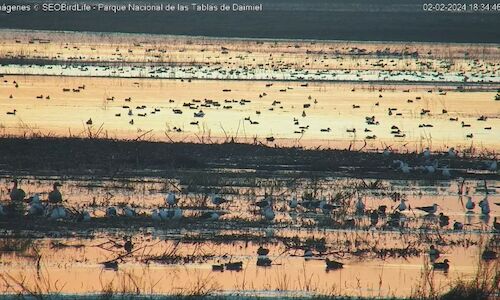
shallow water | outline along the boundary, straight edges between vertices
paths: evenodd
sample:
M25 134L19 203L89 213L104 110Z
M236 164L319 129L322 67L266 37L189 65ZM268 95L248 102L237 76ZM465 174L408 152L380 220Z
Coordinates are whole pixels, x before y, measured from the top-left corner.
M367 85L311 83L306 88L299 83L276 82L269 88L264 81L195 81L136 79L89 78L22 76L6 76L0 87L4 99L0 101L0 110L4 113L0 120L3 134L53 134L61 136L75 135L83 137L94 136L117 138L137 138L167 141L213 142L233 137L238 141L252 142L256 140L272 145L265 137L274 137L276 145L317 146L334 148L354 144L357 149L366 141L368 148L383 148L390 145L396 149L414 151L430 145L433 150L445 150L452 145L456 148L498 149L500 137L495 129L499 127L500 102L493 100L495 92L459 92L449 89L446 95L439 95L435 88L394 86L380 86L383 90L379 91ZM397 126L405 137L397 137L391 133L391 126ZM202 106L206 98L219 102L220 106ZM368 125L364 117L374 116L379 125ZM63 88L71 89L86 85L80 92L63 92ZM201 110L205 113L204 117L194 117L194 113ZM421 109L431 110L429 114L421 115ZM479 116L487 116L487 121L478 121ZM183 114L175 114L172 109L180 109ZM388 108L397 108L390 116ZM251 101L241 105L240 99ZM419 127L423 124L429 124L434 127ZM192 108L186 107L183 103L191 103ZM13 81L17 81L19 88L14 87ZM303 108L303 104L310 104L310 108ZM92 118L92 126L85 124ZM14 110L15 115L4 115ZM462 121L471 127L462 127ZM355 134L346 131L356 129ZM143 118L137 114L147 114ZM459 121L449 121L455 117ZM330 132L320 130L329 128ZM42 94L44 99L37 99ZM130 102L123 100L130 97Z
M206 291L217 294L247 293L251 295L274 294L334 294L360 296L407 296L416 291L426 259L429 245L442 241L438 247L442 253L440 260L447 258L452 262L449 273L435 271L431 273L436 287L443 291L458 278L469 279L475 274L480 253L478 243L483 244L494 237L491 227L493 217L500 215L497 181L488 182L489 200L492 211L488 220L482 217L477 209L472 213L467 213L457 193L457 181L430 182L422 181L383 181L381 189L361 191L368 210L383 204L388 205L389 212L396 203L388 197L388 192L398 191L406 196L411 207L440 204L440 211L450 216L451 224L455 220L466 223L464 231L454 231L447 227L436 231L435 222L416 209L404 213L407 220L403 231L384 229L382 220L376 227L370 227L368 216L356 216L356 229L336 229L333 220L343 220L344 215L329 215L301 208L292 211L286 204L295 192L310 191L315 184L308 180L301 180L290 189L271 180L261 180L258 187L223 186L214 188L233 192L224 195L232 202L221 208L203 204L202 195L194 193L179 194L179 205L183 210L184 219L178 224L153 222L149 217L151 208L164 206L164 192L173 187L187 188L177 180L133 178L117 180L46 178L24 178L22 188L29 194L46 191L51 182L58 180L63 183L62 191L68 207L85 208L94 218L87 226L104 218L104 208L129 203L143 214L136 218L117 217L130 225L123 227L115 222L102 223L99 228L87 228L85 224L65 223L63 232L57 230L57 221L48 232L36 230L16 233L32 237L24 240L28 246L18 247L19 251L2 251L0 260L3 277L8 274L17 280L26 275L28 286L39 282L49 282L46 292L81 293L98 293L111 289L121 292L131 292L173 294ZM260 213L250 204L271 189L275 199L274 206L277 216L273 222L260 221ZM326 195L351 188L358 180L335 178L325 178L318 183L320 194ZM315 249L313 259L302 258L304 249L292 246L294 238L303 242L309 238L325 240L326 254ZM228 214L209 224L194 222L194 216L200 211L223 211ZM216 272L211 270L211 264L242 260L244 265L241 272L230 271ZM258 267L256 251L260 244L270 249L269 257L273 262L272 267ZM467 181L465 186L476 203L484 197L483 182ZM324 260L327 256L345 263L344 269L326 272ZM382 258L380 250L408 248L417 251L413 254L404 251ZM101 263L121 257L117 271L105 269ZM130 237L134 245L133 253L127 255L123 249L124 237ZM2 249L13 242L8 236L15 232L3 231ZM15 287L1 286L3 291L16 291ZM350 207L345 214L352 216L354 207ZM42 256L37 269L37 253ZM0 183L4 187L8 185L7 178ZM3 188L1 198L5 200L6 194ZM244 222L252 222L249 227Z

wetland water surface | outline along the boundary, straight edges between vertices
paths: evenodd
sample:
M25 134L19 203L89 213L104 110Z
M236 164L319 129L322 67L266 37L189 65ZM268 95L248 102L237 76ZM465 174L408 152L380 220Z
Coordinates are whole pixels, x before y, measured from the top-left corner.
M48 292L77 293L100 293L104 291L179 294L200 293L262 295L307 295L322 294L364 296L408 296L416 292L429 258L427 253L430 245L436 245L441 252L440 260L447 258L452 262L449 272L431 271L432 280L437 288L446 288L459 278L470 279L476 271L484 245L495 246L495 237L492 227L492 219L499 215L498 181L489 181L488 192L492 210L488 218L480 214L478 209L467 212L464 197L458 196L459 181L428 182L422 181L381 181L372 189L359 189L363 180L335 178L287 180L258 179L244 183L235 174L211 182L210 186L203 187L204 192L195 192L193 183L187 184L186 179L130 178L111 180L47 178L24 178L22 186L29 196L38 191L45 200L47 187L55 180L61 180L66 207L76 211L87 210L92 218L88 222L51 221L44 218L28 217L25 222L39 225L8 226L2 232L1 255L3 290L12 292L22 290L15 282L22 282L27 289L43 281ZM353 211L355 198L348 196L339 202L345 206L341 211L328 213L320 209L302 207L291 208L289 201L298 194L316 193L317 198L341 199L341 194L348 195L356 190L361 194L367 211L359 215ZM176 190L183 216L180 220L154 221L150 210L166 206L164 198L166 190ZM386 205L388 215L400 204L393 198L396 193L403 195L410 209L403 212L402 227L388 227L389 217L381 216L376 225L371 225L370 211ZM273 195L274 220L268 222L254 204L266 194ZM440 205L439 211L450 217L450 225L440 227L435 216L429 216L414 208L434 204ZM483 182L467 181L463 187L476 203L485 197ZM214 271L212 265L243 261L242 271ZM259 246L269 249L270 266L257 266ZM222 205L213 205L207 193L211 189L230 201ZM325 257L345 263L341 270L326 270ZM124 207L132 207L138 214L129 218L121 214ZM118 209L118 217L105 217L105 210L112 206ZM220 220L213 220L202 217L208 212L221 214ZM134 248L128 253L124 248L124 242L130 239ZM455 221L465 224L464 230L452 230ZM312 257L303 257L307 249L312 251ZM9 182L5 178L1 183L5 187ZM3 188L2 200L6 196Z

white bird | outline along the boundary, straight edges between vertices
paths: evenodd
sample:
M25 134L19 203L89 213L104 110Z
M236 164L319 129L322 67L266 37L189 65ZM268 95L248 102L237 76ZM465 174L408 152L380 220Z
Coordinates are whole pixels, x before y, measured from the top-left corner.
M127 217L132 217L137 215L136 211L132 208L128 206L127 206L123 208L123 215Z
M168 210L166 209L161 209L159 212L160 219L163 221L167 221L169 218Z
M57 206L53 208L50 215L50 219L53 220L65 219L66 217L66 211L64 207L62 206Z
M484 199L479 202L479 205L481 209L481 213L484 215L488 215L490 213L490 209L488 199L486 196Z
M407 208L407 206L404 200L405 199L401 199L401 200L397 208L400 211L405 211Z
M167 205L171 207L176 205L178 200L177 199L176 195L172 192L169 192L166 196L165 201Z
M490 171L496 171L497 169L497 161L495 160L493 161L489 164L488 169Z
M293 197L289 202L289 206L292 210L293 209L297 208L298 204L298 201L296 197Z
M151 214L153 221L154 221L158 222L161 221L161 218L159 213L157 209L153 209Z
M451 174L449 169L447 166L443 168L442 171L442 175L445 177L451 177Z
M86 222L90 221L91 219L91 217L88 211L83 211L82 216L82 220Z
M35 216L40 216L44 214L44 211L45 209L40 200L39 195L37 192L32 198L31 202L30 203L30 207L28 211L28 215Z
M116 217L117 215L117 211L115 207L108 207L106 210L105 216L106 215L108 217Z
M358 200L355 207L356 208L356 212L357 214L361 214L363 213L365 209L365 205L362 200L361 197L358 197Z
M466 209L471 210L473 210L475 207L475 203L472 201L472 197L468 196L467 195L467 199L468 199L465 206L466 206Z
M426 148L423 152L423 156L427 159L430 158L431 154L431 153L429 149L430 148Z
M183 215L182 210L178 207L173 210L172 220L179 220L181 219Z
M270 207L266 207L263 211L262 213L264 217L267 221L271 221L275 218L275 214L272 208Z
M448 157L451 158L455 158L456 156L456 152L454 148L452 146L450 149L449 147L448 153Z

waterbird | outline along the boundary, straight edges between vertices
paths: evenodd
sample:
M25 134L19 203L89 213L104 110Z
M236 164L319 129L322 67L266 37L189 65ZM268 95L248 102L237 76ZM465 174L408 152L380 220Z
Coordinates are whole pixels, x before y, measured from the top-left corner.
M433 265L433 269L437 270L448 271L450 266L449 265L450 260L446 259L442 262L434 262Z
M269 257L265 256L261 257L258 257L256 264L258 266L264 267L268 267L272 265L272 261Z
M221 197L221 196L214 193L211 194L211 198L212 204L213 204L217 206L221 205L221 204L229 202L230 201Z
M402 197L398 206L397 205L397 210L401 211L405 211L407 208L407 206L404 199Z
M447 167L449 166L445 166L442 170L442 175L445 177L451 177L451 173L449 168Z
M426 148L423 152L424 159L425 158L427 159L430 158L431 154L430 150L428 149L430 148Z
M161 221L161 218L159 214L158 209L153 209L151 215L151 216L153 220L154 221L159 222L157 221Z
M356 214L363 214L365 209L365 205L362 200L359 196L355 206L356 212Z
M439 215L439 223L440 227L444 227L449 225L449 216L444 215L442 212Z
M165 203L170 207L177 205L178 200L175 194L176 193L170 192L166 195L165 199Z
M265 256L269 254L269 249L265 248L264 248L261 246L260 246L257 251L257 254L260 256Z
M493 228L497 231L500 231L500 223L498 222L497 221L497 217L495 217L494 220L493 224Z
M93 123L92 119L90 117L86 122L87 125L92 125Z
M416 207L416 209L423 211L429 214L433 214L437 211L437 207L440 205L434 203L432 206Z
M370 220L371 226L376 226L379 220L379 215L377 210L373 210L370 214Z
M5 113L8 115L16 115L17 110L15 109L13 111L9 111Z
M475 208L475 204L472 200L472 197L471 196L467 196L468 201L467 199L466 205L465 205L467 210L473 210Z
M485 249L482 254L482 259L487 261L490 260L496 260L497 258L497 253L494 251L489 249Z
M449 147L448 153L448 157L451 158L455 158L457 153L456 152L454 148L452 146L450 149Z
M214 221L218 220L223 213L219 212L204 212L201 216L202 220L203 219Z
M230 262L225 264L226 269L232 271L240 271L242 270L243 262L241 261L237 261L239 262Z
M117 215L117 211L115 207L109 207L107 208L105 213L106 217L116 217Z
M262 213L264 217L267 221L271 221L275 218L275 214L272 208L270 207L265 207Z
M24 201L26 194L22 189L18 187L19 183L17 179L14 179L12 180L13 186L10 192L10 197L11 201L16 202L20 202Z
M40 201L39 195L37 192L32 198L30 202L30 207L28 211L28 215L35 216L40 216L44 214L45 207L44 209L44 207Z
M330 258L326 258L325 261L327 270L331 270L342 269L344 264L340 262L333 260L328 259Z
M309 248L305 249L304 252L303 257L308 258L313 257L313 253L311 249Z
M428 250L429 257L431 262L435 262L440 256L440 251L436 249L434 245L431 245L429 251Z
M124 246L123 246L125 250L126 250L128 254L129 253L133 250L133 244L131 240L126 238L125 241Z
M456 221L455 221L453 225L453 229L456 230L463 230L464 225L463 224L463 223Z
M490 213L490 209L488 199L486 196L484 199L479 202L479 206L481 209L481 213L484 215L488 215Z
M59 205L58 205L54 207L53 207L50 214L50 219L52 220L56 220L65 219L66 217L66 211L64 207Z
M128 206L127 206L123 208L123 215L127 217L132 217L137 215L136 211L132 208Z
M58 188L61 186L62 186L59 182L55 182L53 185L53 189L50 193L49 191L48 199L50 203L60 203L63 201L61 192L60 192Z
M83 211L82 212L78 214L77 219L78 222L87 222L91 220L91 217L88 211L85 210Z

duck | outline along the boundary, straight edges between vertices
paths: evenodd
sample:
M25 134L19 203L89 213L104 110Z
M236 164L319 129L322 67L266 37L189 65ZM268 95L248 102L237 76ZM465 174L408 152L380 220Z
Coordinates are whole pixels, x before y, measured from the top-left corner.
M433 265L433 269L435 270L439 270L448 271L450 266L449 265L450 260L446 259L442 262L434 262Z
M482 259L487 261L490 260L496 260L497 258L497 253L494 251L489 249L485 249L482 254Z
M213 264L212 267L212 271L214 271L223 272L224 270L224 264Z
M107 208L105 213L106 217L116 217L117 215L117 211L115 207L109 207Z
M237 261L239 262L230 262L225 264L226 269L232 271L240 271L242 270L243 262L241 261Z
M442 212L439 215L439 223L440 227L444 227L449 225L449 216L444 215Z
M325 261L327 270L331 270L342 269L344 265L343 263L333 260L328 259L330 258L326 258Z
M459 230L463 230L463 226L464 227L463 223L456 221L455 221L453 225L453 229L458 231Z
M429 214L434 214L436 212L439 205L434 203L432 206L418 207L416 207L416 209L423 211Z
M264 248L261 246L260 246L257 251L257 254L260 256L264 256L268 255L270 250L266 248Z
M304 256L304 258L308 258L313 257L313 253L311 249L309 248L308 248L304 250L303 258Z
M127 253L131 253L133 249L133 244L131 240L129 239L125 239L124 248L127 252Z
M14 179L12 180L13 186L10 192L10 197L11 201L16 202L23 202L25 197L26 197L26 193L22 189L18 187L19 183L17 179Z
M48 199L50 203L62 203L63 199L62 200L62 195L58 188L61 186L62 186L59 182L55 182L53 185L53 189L48 195Z
M431 245L428 252L431 262L435 262L440 256L440 251L436 249L434 245Z
M225 203L229 202L229 200L225 199L218 195L214 193L212 193L211 196L211 200L214 205L218 206Z
M488 215L490 213L490 209L488 199L486 196L484 199L479 202L479 206L481 209L481 213L484 215Z
M472 200L472 197L471 196L467 196L467 200L466 205L465 204L467 210L469 210L469 211L474 209L475 208L475 204Z
M272 261L269 257L265 256L261 256L263 257L258 257L256 264L258 266L264 267L268 267L272 265Z

